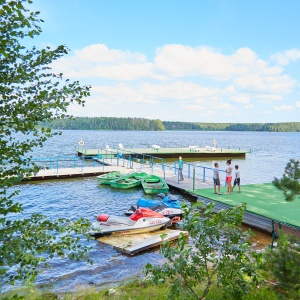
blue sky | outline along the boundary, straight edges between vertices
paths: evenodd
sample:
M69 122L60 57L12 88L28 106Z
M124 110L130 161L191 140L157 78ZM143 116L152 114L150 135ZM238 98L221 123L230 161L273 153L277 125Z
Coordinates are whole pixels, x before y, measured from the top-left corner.
M54 71L63 72L66 78L92 85L92 96L86 99L86 108L72 106L69 112L76 116L90 116L141 117L173 121L218 122L277 122L300 121L300 40L299 36L300 20L299 16L300 1L296 0L242 0L106 0L36 0L32 8L41 11L43 33L33 41L38 46L50 45L54 47L65 43L71 50L69 54L53 64Z

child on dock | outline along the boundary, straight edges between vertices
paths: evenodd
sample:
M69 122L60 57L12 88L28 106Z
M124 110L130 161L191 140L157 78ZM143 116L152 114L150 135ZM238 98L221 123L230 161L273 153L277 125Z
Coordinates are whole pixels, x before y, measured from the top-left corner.
M226 175L227 192L224 194L231 194L232 192L232 174L231 159L230 159L228 160L227 160L226 164L227 164Z
M213 169L213 173L214 189L214 194L216 194L221 195L220 190L220 182L219 171L219 167L218 163L216 163L214 164L215 168ZM216 188L218 185L218 192L217 194Z
M232 191L237 184L238 188L238 193L240 193L241 192L240 187L240 175L239 166L237 165L235 165L235 177L233 186Z

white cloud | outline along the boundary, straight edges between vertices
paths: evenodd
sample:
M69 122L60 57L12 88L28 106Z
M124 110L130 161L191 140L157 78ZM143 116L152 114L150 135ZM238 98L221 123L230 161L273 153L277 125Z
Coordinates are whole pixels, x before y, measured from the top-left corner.
M284 111L289 111L293 110L293 106L291 105L284 105L280 106L276 106L275 105L274 110L279 112Z
M130 63L128 62L137 63L144 63L148 61L145 55L141 53L120 50L114 49L109 49L106 45L102 44L94 44L83 48L83 49L79 50L75 50L75 56L79 59L87 62L98 63L103 63L107 64L109 63L116 64L125 63L123 62Z
M240 96L233 97L233 101L238 103L242 103L244 104L249 103L250 100L248 96L244 95L238 95Z
M292 62L299 60L300 60L300 50L296 49L291 49L283 52L279 52L271 56L271 59L280 65L287 65Z
M252 75L248 75L234 79L233 82L237 89L247 92L253 92L278 93L290 93L292 88L295 84L295 80L292 80L289 76L285 75L277 76L264 76L261 74L254 74Z
M144 54L106 48L108 47L102 44L87 46L81 50L76 50L74 55L64 57L53 63L53 69L58 72L63 72L66 77L85 78L105 78L120 81L127 81L136 80L142 78L150 78L160 80L167 79L163 76L155 73L153 69L153 63L147 62L146 56Z
M208 47L193 47L175 44L171 45L167 45L157 50L155 60L155 67L162 72L167 74L172 77L201 76L217 80L230 80L237 76L246 76L250 74L258 74L274 76L279 75L282 71L282 69L278 67L269 67L265 61L258 59L255 52L248 48L241 48L231 55L224 55L218 50Z
M220 50L205 46L193 47L178 44L166 45L156 50L156 55L152 61L148 60L145 54L126 50L112 49L103 44L95 44L76 50L73 54L60 59L53 65L55 72L62 72L66 77L80 79L93 83L92 96L88 99L87 107L92 115L101 115L105 111L120 115L127 113L139 115L137 108L146 110L142 114L152 115L167 113L171 116L177 114L176 110L193 112L197 115L199 111L206 116L211 116L227 114L223 119L231 119L232 114L242 114L245 109L252 108L259 109L259 104L264 103L266 107L261 111L271 110L275 115L276 111L289 111L294 107L287 101L284 105L272 107L268 104L288 99L287 95L297 86L297 81L284 73L283 67L270 65L249 48L240 48L230 55L224 54ZM298 52L284 56L295 60ZM295 104L300 109L300 100Z

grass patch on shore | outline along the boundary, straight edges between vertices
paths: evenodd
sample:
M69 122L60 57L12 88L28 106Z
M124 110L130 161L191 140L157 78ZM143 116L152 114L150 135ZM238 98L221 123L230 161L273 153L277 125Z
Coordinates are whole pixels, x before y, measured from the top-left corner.
M168 298L169 287L168 283L163 283L158 285L154 285L150 283L139 280L135 280L115 287L98 290L94 287L80 289L76 292L72 293L59 294L49 291L43 291L36 289L28 289L30 288L19 289L6 294L0 295L1 300L11 299L13 295L17 294L24 297L23 300L103 300L161 300L167 300ZM274 300L278 299L278 293L270 286L266 285L254 289L248 294L243 297L244 300ZM205 299L216 300L228 299L223 292L214 285ZM196 299L184 297L179 294L177 299ZM282 293L279 298L286 299ZM199 291L203 288L199 285Z

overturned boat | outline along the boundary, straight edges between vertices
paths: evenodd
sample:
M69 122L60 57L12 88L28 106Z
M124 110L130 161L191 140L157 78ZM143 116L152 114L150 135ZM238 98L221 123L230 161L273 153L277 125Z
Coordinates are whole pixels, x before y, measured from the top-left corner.
M98 237L106 235L115 234L136 234L153 231L161 229L165 229L167 226L171 225L170 219L157 212L154 211L148 208L139 208L129 217L123 217L119 216L102 214L97 216L97 221L93 223L89 232L90 235Z

